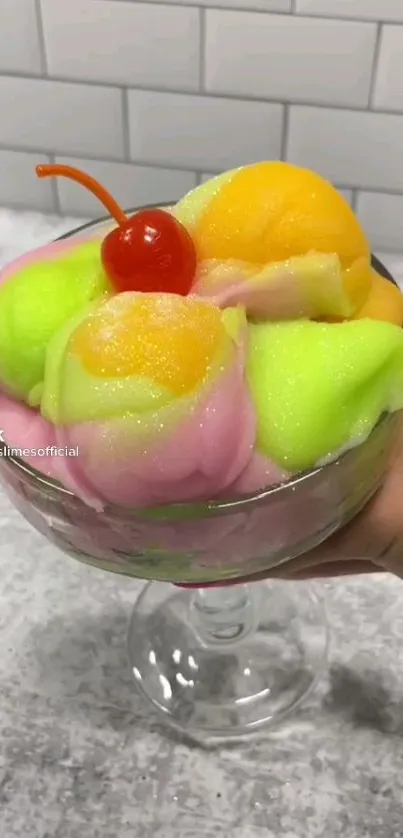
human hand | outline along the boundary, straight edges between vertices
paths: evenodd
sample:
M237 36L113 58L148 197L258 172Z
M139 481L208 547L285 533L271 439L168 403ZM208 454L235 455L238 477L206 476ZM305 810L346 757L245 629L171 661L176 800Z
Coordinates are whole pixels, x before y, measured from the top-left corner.
M243 583L273 578L296 580L388 572L403 578L403 417L399 427L391 461L384 483L373 498L351 522L314 549L276 567L237 581ZM204 587L216 587L234 584L233 579L225 582L208 583ZM182 587L198 587L197 585L189 584Z
M260 578L280 578L297 579L340 576L365 573L388 572L403 578L403 420L399 429L395 450L385 481L374 497L354 520L312 551L302 555L260 576Z

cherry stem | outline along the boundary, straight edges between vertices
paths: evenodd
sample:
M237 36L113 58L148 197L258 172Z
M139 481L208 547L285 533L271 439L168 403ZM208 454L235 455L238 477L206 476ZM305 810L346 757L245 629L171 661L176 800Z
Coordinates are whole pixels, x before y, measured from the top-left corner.
M63 176L72 180L86 187L103 204L110 215L115 219L119 226L124 226L129 220L127 216L107 190L103 187L93 178L87 174L75 168L65 165L49 164L43 164L36 167L36 175L40 178L55 176Z

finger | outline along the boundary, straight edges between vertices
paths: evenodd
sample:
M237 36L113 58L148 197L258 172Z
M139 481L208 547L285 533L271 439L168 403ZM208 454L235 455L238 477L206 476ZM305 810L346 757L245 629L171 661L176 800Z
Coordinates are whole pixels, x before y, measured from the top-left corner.
M273 569L267 575L286 576L307 572L312 575L315 568L327 565L339 565L343 576L346 570L346 564L354 564L357 568L357 573L363 563L370 563L384 569L388 569L387 561L390 561L391 551L396 549L396 538L392 534L392 522L388 521L385 524L383 509L385 502L382 490L380 494L374 497L368 504L363 511L356 516L354 520L337 532L326 541L307 553L301 555L281 566Z
M382 573L385 572L383 568L378 567L372 563L362 560L357 561L337 562L330 562L311 568L307 568L298 572L285 575L282 578L295 581L313 579L342 577L356 575Z
M341 552L336 554L332 548L331 550L312 551L274 568L265 574L267 578L284 578L297 577L304 573L308 577L324 572L320 568L339 568L340 575L348 575L349 572L348 567L354 567L357 573L362 571L365 565L375 565L367 556L359 557Z
M364 560L340 560L311 566L307 565L304 569L296 571L290 570L289 565L285 565L278 567L269 573L263 573L250 577L246 577L240 580L230 580L219 583L210 583L201 587L217 587L236 584L244 584L261 581L267 579L281 579L285 581L305 581L311 579L335 578L348 576L381 573L387 572L385 569L363 559ZM187 588L197 588L200 586L191 584L180 586Z

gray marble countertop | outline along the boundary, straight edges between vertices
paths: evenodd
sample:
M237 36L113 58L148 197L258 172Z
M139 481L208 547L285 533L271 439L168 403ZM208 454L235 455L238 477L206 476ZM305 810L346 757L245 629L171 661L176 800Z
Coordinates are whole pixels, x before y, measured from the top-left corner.
M107 575L69 560L35 533L12 508L0 489L0 728L0 835L4 838L107 838L266 838L403 838L403 586L398 580L381 576L322 583L327 598L332 641L328 673L313 696L297 715L276 729L237 746L209 750L192 746L161 726L136 695L126 657L125 642L128 618L140 584ZM0 264L68 229L78 221L0 210ZM403 257L384 256L386 264L403 279Z

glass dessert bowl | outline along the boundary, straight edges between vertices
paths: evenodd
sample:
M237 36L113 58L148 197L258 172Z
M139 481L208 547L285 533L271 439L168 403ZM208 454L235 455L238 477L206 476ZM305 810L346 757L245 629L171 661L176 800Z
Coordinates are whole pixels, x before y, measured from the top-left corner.
M355 516L382 484L393 445L396 416L384 415L366 441L323 466L298 475L257 494L209 503L185 503L137 511L110 505L99 513L68 490L21 461L2 445L0 475L9 498L30 524L66 554L100 569L150 581L140 594L130 623L128 645L131 667L140 692L175 725L191 732L221 736L241 735L280 718L298 705L314 687L326 662L328 633L322 600L310 584L277 581L245 583L245 578L261 575L318 545ZM111 225L110 219L78 228L62 238L81 239L89 234L102 235Z

